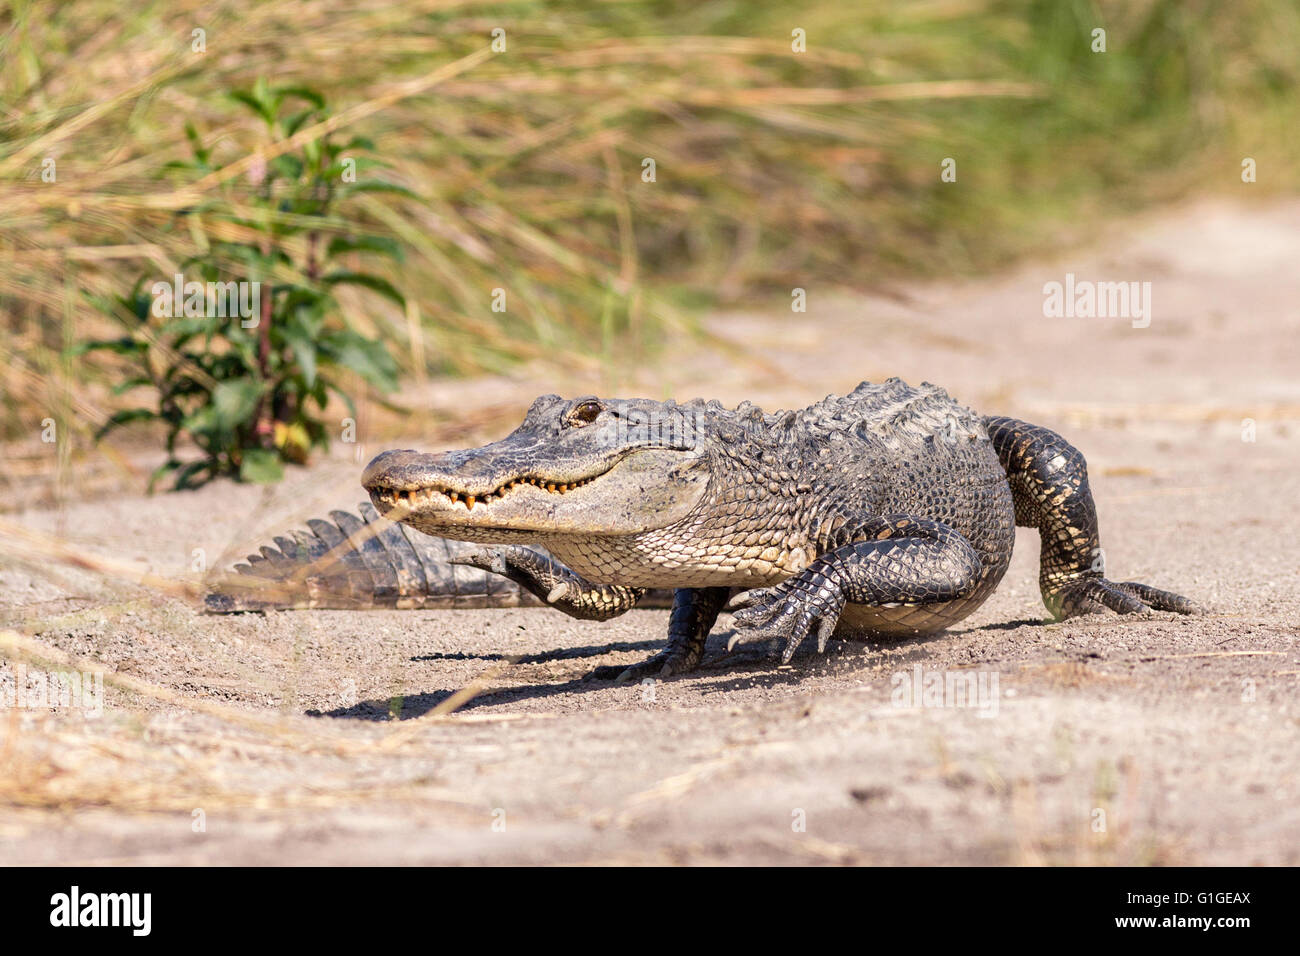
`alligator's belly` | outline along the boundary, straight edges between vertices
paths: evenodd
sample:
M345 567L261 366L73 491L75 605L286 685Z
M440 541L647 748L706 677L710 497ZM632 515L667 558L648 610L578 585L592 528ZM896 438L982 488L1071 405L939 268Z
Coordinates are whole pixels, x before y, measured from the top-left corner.
M652 534L637 537L557 536L542 543L553 555L572 570L591 581L630 587L668 588L701 588L724 587L744 590L777 584L806 567L817 555L810 549L787 549L758 544L750 546L740 544L723 547L706 543L686 545L670 540L661 542Z
M846 605L835 632L837 638L869 638L873 636L906 636L938 632L960 621L976 610L986 599L997 584L994 580L990 585L965 598L941 603L893 607L852 604Z
M984 552L982 556L984 569L979 582L969 595L957 600L927 604L894 606L851 604L846 605L835 632L836 637L867 638L877 635L897 636L934 633L957 623L978 609L996 589L1009 565L1014 537L1010 536L1004 549Z

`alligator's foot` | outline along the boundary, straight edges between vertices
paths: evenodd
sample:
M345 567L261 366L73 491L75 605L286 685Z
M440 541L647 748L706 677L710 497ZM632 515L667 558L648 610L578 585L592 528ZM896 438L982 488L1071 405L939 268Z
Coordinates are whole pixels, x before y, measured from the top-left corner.
M580 620L605 620L621 614L632 608L645 593L644 589L592 584L551 556L520 546L482 547L450 558L448 562L478 568L508 578L538 597L550 606Z
M624 684L648 678L661 679L682 675L694 670L699 666L703 648L702 644L697 647L688 647L671 645L644 661L630 666L614 665L604 665L594 668L590 676L598 680L612 680L617 684Z
M1091 577L1068 584L1049 595L1046 602L1056 618L1063 619L1108 609L1121 614L1128 614L1154 610L1190 614L1203 613L1203 609L1193 601L1181 595L1137 582L1113 582L1101 577Z
M602 665L592 670L590 677L600 680L613 680L617 685L647 679L666 679L699 670L749 665L767 665L779 661L782 649L781 641L772 640L746 651L732 650L730 644L726 652L704 659L701 645L699 654L693 654L688 648L668 647L642 662L630 666L614 665ZM742 643L750 642L747 637Z
M647 660L631 667L603 666L594 669L591 676L604 680L613 679L619 684L651 677L663 679L684 674L696 669L702 658L708 634L731 592L729 588L705 588L693 589L679 588L674 593L674 604L670 618L668 646Z
M734 598L729 606L734 612L736 631L727 643L728 652L739 644L765 643L774 648L780 648L779 662L787 665L799 645L815 630L817 635L817 651L822 654L837 624L845 603L845 597L841 588L828 578L819 574L808 578L802 575L791 578L776 586L750 590Z

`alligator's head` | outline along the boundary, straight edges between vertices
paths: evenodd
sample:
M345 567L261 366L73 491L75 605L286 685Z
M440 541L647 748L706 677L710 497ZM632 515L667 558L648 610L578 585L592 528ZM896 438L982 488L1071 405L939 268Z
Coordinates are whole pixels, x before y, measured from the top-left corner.
M550 394L535 401L521 425L506 438L479 448L428 454L410 450L387 451L373 459L361 480L379 512L424 532L456 539L493 542L521 542L568 534L625 535L665 528L685 518L704 497L711 476L697 409L647 400L607 400L591 397L566 400Z

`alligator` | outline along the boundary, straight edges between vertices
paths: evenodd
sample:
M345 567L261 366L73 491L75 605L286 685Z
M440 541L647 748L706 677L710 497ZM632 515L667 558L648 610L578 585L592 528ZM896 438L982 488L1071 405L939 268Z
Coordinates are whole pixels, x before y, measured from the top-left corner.
M579 619L605 620L647 603L671 604L667 644L658 654L629 668L597 668L594 676L622 680L685 674L700 665L707 637L724 609L733 612L734 630L726 647L760 642L785 664L806 640L823 652L829 638L936 634L968 616L990 596L1009 566L1017 525L1038 528L1041 544L1039 584L1044 604L1056 620L1092 612L1199 611L1189 598L1137 582L1107 579L1084 456L1054 431L1008 417L980 416L928 382L915 388L896 378L795 410L768 414L746 401L732 410L712 401L540 397L510 436L482 447L437 453L393 449L374 457L361 478L370 499L358 517L342 511L266 548L238 568L248 589L220 585L207 599L210 610L227 611L274 607L459 607L546 604Z

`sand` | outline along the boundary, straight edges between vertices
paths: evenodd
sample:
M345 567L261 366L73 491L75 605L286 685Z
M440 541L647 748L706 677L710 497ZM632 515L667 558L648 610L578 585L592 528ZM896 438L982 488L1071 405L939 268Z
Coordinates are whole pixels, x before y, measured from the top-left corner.
M224 617L205 616L162 582L183 580L199 561L218 568L304 518L360 500L357 463L339 456L270 490L221 482L194 492L147 497L132 489L5 516L0 542L0 622L23 635L28 668L80 666L106 674L102 714L75 708L13 708L0 716L0 860L6 863L273 864L561 863L1093 864L1294 864L1300 861L1300 514L1300 203L1255 206L1213 201L1118 225L1094 248L983 280L900 287L883 296L848 298L810 288L808 314L793 315L780 297L770 309L710 316L706 328L719 341L620 384L624 391L790 407L892 375L936 382L976 409L1018 416L1060 430L1088 457L1110 575L1183 592L1210 608L1204 617L1099 615L1049 624L1037 590L1037 534L1021 530L1012 566L997 594L969 620L937 637L878 644L835 642L824 657L805 649L790 666L727 659L678 680L622 687L585 677L595 665L635 662L661 645L667 612L635 611L608 623L578 623L547 609L441 612L300 612ZM1151 281L1152 320L1044 317L1043 285L1077 279ZM424 400L523 407L538 392L603 392L597 377L537 373L436 386ZM12 525L117 567L86 570L39 555ZM464 687L479 690L449 717L433 711ZM721 656L727 631L724 618L709 648ZM762 354L740 359L728 341ZM956 695L969 677L975 700Z

